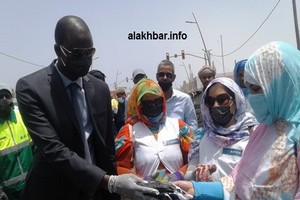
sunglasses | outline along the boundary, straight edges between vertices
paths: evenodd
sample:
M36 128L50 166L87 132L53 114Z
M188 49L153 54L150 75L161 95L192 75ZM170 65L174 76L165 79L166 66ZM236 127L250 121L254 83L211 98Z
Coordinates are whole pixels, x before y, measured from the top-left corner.
M161 97L159 98L158 98L154 100L145 100L141 101L142 106L145 107L161 107L163 104L163 98Z
M221 94L216 97L207 96L205 99L205 105L208 107L213 107L215 103L216 100L218 104L220 106L225 106L229 105L231 99L232 100L233 98L227 94L223 93L225 94Z
M78 57L76 58L85 57L92 57L94 54L96 50L94 47L88 48L74 48L71 50L69 50L62 45L59 45L60 48L63 54L67 57Z
M160 78L164 78L165 76L169 79L172 79L173 78L173 74L171 73L159 72L158 75Z

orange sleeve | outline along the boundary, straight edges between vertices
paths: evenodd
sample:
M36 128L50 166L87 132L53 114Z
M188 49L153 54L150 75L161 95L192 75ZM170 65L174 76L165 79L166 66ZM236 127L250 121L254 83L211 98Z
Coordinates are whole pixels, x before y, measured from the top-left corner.
M183 157L184 164L186 165L188 162L188 155L190 148L190 144L193 140L194 138L194 134L193 129L190 128L184 121L179 119L179 135L180 145ZM186 172L186 169L185 170Z
M133 150L131 136L129 126L131 125L127 124L120 129L115 139L116 154L117 172L120 176L120 174L134 173L133 152L132 153Z
M184 176L186 172L188 167L188 164L183 165L180 169L180 170L183 174Z

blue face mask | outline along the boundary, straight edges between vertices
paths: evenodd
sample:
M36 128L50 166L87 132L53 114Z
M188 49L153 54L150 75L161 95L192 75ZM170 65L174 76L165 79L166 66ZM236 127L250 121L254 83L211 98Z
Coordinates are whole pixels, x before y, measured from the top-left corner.
M154 117L147 117L148 121L152 123L156 123L159 122L159 121L161 118L163 114L162 111L158 116Z
M249 94L248 97L248 99L254 112L254 114L258 122L267 124L271 124L272 122L272 117L270 114L269 108L268 105L267 100L264 94Z
M125 100L123 99L125 98L120 97L118 98L118 102L122 104L122 102L123 104Z

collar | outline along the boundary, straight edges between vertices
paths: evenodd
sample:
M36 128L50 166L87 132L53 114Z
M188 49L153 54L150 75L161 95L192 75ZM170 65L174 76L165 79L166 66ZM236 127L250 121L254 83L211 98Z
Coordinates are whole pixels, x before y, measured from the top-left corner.
M177 95L178 97L178 93L177 90L172 88L172 94L170 98L165 101L167 102L171 101L171 99L176 97Z

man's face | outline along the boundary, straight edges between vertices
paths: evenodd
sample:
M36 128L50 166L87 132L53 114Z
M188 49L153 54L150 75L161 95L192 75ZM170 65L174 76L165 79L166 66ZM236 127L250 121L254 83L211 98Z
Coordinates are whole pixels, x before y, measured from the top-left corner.
M93 45L92 37L88 29L86 30L82 30L80 28L76 29L71 29L70 33L66 33L66 39L60 44L56 44L55 50L58 57L58 66L65 76L72 80L74 80L87 74L92 63L92 59L95 52Z
M120 98L126 99L126 93L124 92L119 92L121 93L117 93L117 97Z
M137 74L134 78L133 80L134 84L138 83L141 79L145 77L145 75L143 74Z
M167 65L163 65L162 67L161 65L156 75L156 78L158 82L165 83L171 83L175 80L176 76L174 73L174 72L171 66Z
M95 52L95 48L91 46L87 47L80 47L80 45L76 47L73 45L66 46L60 45L59 44L59 48L61 52L61 56L60 57L61 61L65 68L67 68L66 70L69 76L75 79L76 79L83 76L87 74L92 63L92 56L93 56Z
M212 73L206 73L200 76L200 80L203 85L204 88L206 88L208 84L209 84L212 79L214 79L214 77Z
M12 99L12 96L10 92L6 90L0 90L0 99Z
M12 97L11 93L7 90L3 89L5 90L0 90L0 119L7 120L8 120L11 112L12 109L13 111L13 104Z
M246 88L244 81L244 69L239 69L237 72L237 76L238 84L241 88Z

